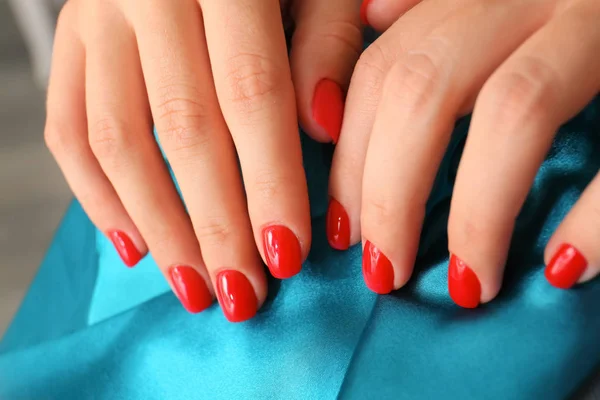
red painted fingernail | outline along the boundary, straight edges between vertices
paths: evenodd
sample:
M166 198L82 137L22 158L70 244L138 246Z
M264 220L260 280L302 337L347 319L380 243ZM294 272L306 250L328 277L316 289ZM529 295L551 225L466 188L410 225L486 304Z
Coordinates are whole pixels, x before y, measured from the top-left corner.
M207 287L206 283L202 277L194 268L187 266L175 266L169 269L170 277L175 291L179 299L188 312L193 313L198 313L209 307L213 301L212 296Z
M300 244L297 237L291 230L284 226L271 226L263 229L263 239L264 251L268 268L274 277L280 279L287 279L299 273L302 266L302 256Z
M362 269L365 282L368 288L374 292L380 294L388 294L394 289L394 272L392 264L386 256L375 246L371 242L366 241L363 252L363 258Z
M364 26L368 26L370 25L367 18L367 11L368 7L372 0L363 0L363 1L360 8L360 16L361 22Z
M220 272L217 276L217 295L225 316L231 322L241 322L250 319L256 314L258 302L253 287L244 274L238 271L232 270L226 270Z
M344 208L337 200L330 198L326 219L326 230L328 241L331 247L337 250L345 250L349 248L350 242L350 225L348 216Z
M332 139L334 144L338 141L341 129L344 109L344 102L342 88L336 83L328 79L322 79L316 86L313 101L313 117L316 123L322 127Z
M549 283L555 287L563 289L567 289L576 284L586 270L588 264L585 258L576 248L569 244L562 244L550 261L545 270L545 276Z
M479 305L481 296L481 288L480 283L475 273L470 268L470 267L457 257L452 254L450 258L448 276L448 284L450 297L458 305L465 308L475 308Z
M142 258L142 254L137 249L132 241L127 234L121 231L109 231L108 235L113 244L126 266L131 267L135 266Z

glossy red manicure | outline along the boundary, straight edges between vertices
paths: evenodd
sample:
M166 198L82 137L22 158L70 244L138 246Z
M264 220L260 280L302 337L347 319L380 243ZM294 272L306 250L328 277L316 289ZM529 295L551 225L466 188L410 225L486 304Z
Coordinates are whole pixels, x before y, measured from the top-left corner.
M567 289L576 284L586 270L588 264L585 258L576 248L569 244L562 244L549 263L545 270L545 275L550 284L558 288Z
M448 276L449 294L453 301L458 305L465 308L475 308L479 305L481 296L481 288L480 283L475 273L464 262L454 255L452 254L450 258Z
M194 268L187 266L175 266L168 271L175 291L179 299L188 312L193 313L198 313L209 307L213 301L212 296L207 287L206 283L202 277Z
M350 225L348 216L344 208L339 202L332 198L330 200L326 218L326 230L328 241L331 247L337 250L345 250L349 248L350 242Z
M264 252L268 267L274 277L280 279L287 279L299 273L302 266L302 254L300 244L297 237L291 230L284 226L271 226L263 229L263 238Z
M253 287L244 274L238 271L232 270L226 270L220 272L217 276L216 280L217 286L217 295L225 316L231 322L241 322L250 319L256 314L258 303Z
M313 101L313 117L316 123L322 127L332 139L333 143L337 143L340 134L344 109L344 102L342 88L336 83L328 79L322 79L316 86Z
M113 244L126 266L131 267L135 266L141 259L142 255L137 249L132 241L127 234L121 231L109 231L108 235Z
M394 288L394 272L392 264L386 256L375 246L371 242L366 241L363 252L363 258L362 269L365 282L368 288L374 292L380 294L389 294Z
M364 26L368 26L370 25L367 18L367 11L368 7L372 0L363 0L360 10L360 16L361 22Z

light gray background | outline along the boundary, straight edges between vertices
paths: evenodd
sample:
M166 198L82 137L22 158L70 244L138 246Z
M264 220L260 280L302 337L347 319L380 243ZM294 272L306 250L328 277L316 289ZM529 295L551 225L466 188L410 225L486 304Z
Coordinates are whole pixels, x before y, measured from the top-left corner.
M5 331L49 244L52 236L72 196L56 165L45 148L43 141L44 112L45 93L34 84L25 47L6 3L0 0L0 337Z

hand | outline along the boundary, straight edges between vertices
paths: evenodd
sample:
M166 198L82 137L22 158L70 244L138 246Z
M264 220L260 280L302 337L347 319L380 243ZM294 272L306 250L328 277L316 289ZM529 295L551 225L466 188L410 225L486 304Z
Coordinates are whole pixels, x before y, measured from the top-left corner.
M340 107L337 119L341 121L341 85L347 84L362 43L357 0L307 0L294 3L291 11L297 26L290 70L279 2L242 0L197 1L70 0L61 13L56 34L55 51L48 97L48 113L45 137L69 184L92 221L111 238L126 264L133 267L148 249L186 309L196 313L211 305L215 292L229 321L241 321L252 317L266 298L267 286L261 257L276 278L288 278L298 273L311 245L309 206L299 140L296 99L302 119L314 136L326 141L326 134L337 137L339 131L326 132L310 112L314 89L322 79L328 79L327 90L337 92ZM151 131L154 122L164 152L180 186L185 205L179 196ZM238 155L244 177L245 193L238 167ZM296 94L292 82L302 87Z
M357 65L350 85L341 135L334 157L330 185L332 200L328 215L328 236L332 247L343 249L362 240L364 244L363 272L367 286L377 293L387 293L404 285L410 278L415 260L426 203L456 119L474 109L470 130L456 180L451 206L448 230L450 254L449 294L459 306L473 307L491 300L498 294L515 220L559 126L580 111L600 91L600 2L593 0L558 0L504 1L472 0L458 1L430 0L419 3L394 23L390 10L398 17L414 4L398 2L384 10L387 0L372 0L364 8L368 21L378 29L387 30L362 56ZM547 263L546 276L552 285L565 288L590 279L600 273L600 212L600 175L592 182L547 244L545 259Z

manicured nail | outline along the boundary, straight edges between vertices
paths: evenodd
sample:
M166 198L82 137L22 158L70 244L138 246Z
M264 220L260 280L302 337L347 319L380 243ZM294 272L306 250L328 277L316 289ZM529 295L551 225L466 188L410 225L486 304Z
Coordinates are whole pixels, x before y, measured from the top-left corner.
M367 11L368 7L372 0L363 0L360 10L360 16L361 22L364 26L368 26L370 25L367 18Z
M271 226L263 229L263 238L264 252L268 267L271 273L275 278L282 279L287 279L299 273L302 266L302 254L299 240L291 230L284 226Z
M344 102L342 89L338 84L331 80L327 79L322 79L316 86L313 101L313 117L316 123L322 127L332 139L333 143L337 143L340 134L344 109Z
M108 235L113 244L120 256L126 266L131 267L135 266L141 259L142 255L137 249L132 241L127 234L121 231L109 231Z
M177 296L182 304L189 313L198 313L209 307L213 301L212 296L207 287L206 283L202 277L194 268L187 266L175 266L169 269L170 278Z
M258 302L253 287L244 274L238 271L232 270L226 270L220 272L217 276L217 295L225 316L231 322L240 322L245 321L251 318L256 314Z
M326 230L328 241L331 247L337 250L348 250L350 243L350 225L348 215L342 205L337 200L330 198L326 219Z
M576 284L586 270L588 264L585 258L576 248L569 244L562 244L550 261L545 270L545 276L549 283L555 287L563 289L567 289Z
M481 288L480 283L475 273L470 268L470 267L457 257L452 254L450 258L448 276L448 284L450 297L458 305L465 308L475 308L479 305L481 296Z
M394 272L392 264L386 256L375 246L371 242L366 241L363 252L363 258L362 269L365 282L368 288L374 292L380 294L389 294L394 288Z

